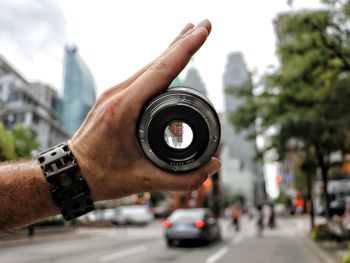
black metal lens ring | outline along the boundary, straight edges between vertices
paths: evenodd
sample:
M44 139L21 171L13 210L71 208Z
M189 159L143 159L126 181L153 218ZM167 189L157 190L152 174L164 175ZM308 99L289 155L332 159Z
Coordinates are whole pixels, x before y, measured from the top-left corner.
M159 158L168 163L189 163L198 158L203 154L209 140L209 133L208 128L204 120L198 112L191 107L180 105L173 105L175 106L170 106L155 114L155 115L150 122L149 126L149 130L154 131L160 131L160 133L155 136L151 133L148 134L148 139L150 147ZM192 143L187 147L183 149L172 149L163 141L164 126L175 120L181 120L186 123L189 124L193 132L193 136Z
M172 87L166 92L153 99L145 105L138 123L138 137L141 148L148 159L159 167L165 170L178 173L191 171L200 167L207 163L215 153L219 144L220 136L220 122L214 108L205 96L196 90L186 87ZM191 144L187 147L183 149L173 149L166 144L164 140L164 135L165 127L171 122L180 120L192 127L193 137Z

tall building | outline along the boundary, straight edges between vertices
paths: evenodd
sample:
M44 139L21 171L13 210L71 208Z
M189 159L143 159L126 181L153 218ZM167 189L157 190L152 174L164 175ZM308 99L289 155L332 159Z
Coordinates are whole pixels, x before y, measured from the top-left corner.
M170 85L170 87L179 86L185 86L193 88L197 90L206 96L208 95L207 92L205 85L201 77L199 72L195 67L191 67L186 73L186 75L184 79L180 79L179 77L176 77Z
M4 123L7 128L11 129L12 125L16 123L20 123L27 127L30 127L36 136L41 148L44 149L54 145L67 139L69 135L62 129L58 119L58 114L54 111L54 106L57 99L57 91L48 85L41 83L33 83L28 81L4 58L0 56L0 120Z
M258 176L261 172L254 161L254 157L256 152L256 145L255 141L247 139L248 131L237 132L231 122L230 119L235 110L244 102L242 98L238 98L227 91L229 89L235 89L245 84L249 81L249 74L243 55L239 52L235 52L228 55L227 62L223 79L225 107L223 127L224 131L224 138L221 153L221 159L222 163L221 174L222 183L228 187L232 193L242 195L246 198L248 202L253 203L256 196L257 187L255 186Z
M184 80L184 85L195 89L202 93L203 95L207 96L207 91L204 82L203 82L198 70L196 68L192 67L187 71L187 73Z
M191 191L174 192L170 193L170 198L172 201L173 209L178 208L185 208L202 207L206 205L210 205L208 201L212 198L211 194L213 186L212 180L209 179L203 183L197 190ZM180 79L179 77L175 78L173 82L171 83L170 87L179 86L185 86L193 88L197 90L203 94L203 95L207 96L207 91L204 83L201 78L199 71L196 68L192 67L187 71L184 79Z
M63 96L60 108L63 126L66 131L71 135L78 129L95 102L96 98L95 83L91 73L89 69L79 55L77 47L73 46L65 47L64 76Z

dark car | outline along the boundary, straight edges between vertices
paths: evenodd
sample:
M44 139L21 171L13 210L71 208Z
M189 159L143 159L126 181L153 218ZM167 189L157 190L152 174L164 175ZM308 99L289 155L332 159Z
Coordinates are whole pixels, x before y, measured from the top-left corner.
M166 241L168 246L173 246L177 242L188 240L200 240L208 242L210 241L217 240L221 238L220 228L217 220L209 209L205 208L194 208L192 209L176 209L167 219L163 221L164 232Z
M343 197L339 197L330 202L329 206L330 210L331 217L332 215L336 215L340 216L344 213L346 206L346 196L341 196Z

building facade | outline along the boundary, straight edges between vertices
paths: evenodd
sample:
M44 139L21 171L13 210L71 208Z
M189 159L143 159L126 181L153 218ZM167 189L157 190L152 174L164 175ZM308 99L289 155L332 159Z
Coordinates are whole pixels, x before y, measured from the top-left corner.
M236 131L230 119L235 110L244 102L242 98L235 97L229 90L234 90L246 84L249 79L249 73L242 53L235 52L228 55L225 71L223 78L224 94L224 104L225 110L223 120L223 133L224 137L220 156L222 161L221 174L222 183L229 189L232 194L244 196L248 203L254 203L257 195L264 195L264 190L256 185L261 184L263 180L263 175L259 176L262 171L254 161L256 150L256 144L254 140L247 140L248 131Z
M190 87L191 87L197 90L207 97L208 96L207 91L207 90L203 81L198 70L196 68L192 67L187 71L187 73L184 80L184 85Z
M80 56L79 56L77 47L65 47L65 56L63 77L64 81L63 86L63 97L59 109L61 113L62 123L65 130L71 135L79 128L91 108L94 104L96 99L95 82L89 69Z
M173 209L180 208L188 208L201 207L210 205L210 199L212 198L213 186L212 179L210 178L204 182L198 189L193 191L171 192L171 196L173 207ZM171 87L176 86L186 86L195 89L200 92L207 97L207 90L198 70L194 67L191 67L186 73L186 74L183 80L178 77L172 82Z
M67 139L68 135L61 127L58 116L54 109L54 106L58 98L57 91L47 84L29 82L7 61L2 57L0 57L0 119L9 130L16 123L20 123L27 127L30 127L37 138L41 149L44 149L54 145Z

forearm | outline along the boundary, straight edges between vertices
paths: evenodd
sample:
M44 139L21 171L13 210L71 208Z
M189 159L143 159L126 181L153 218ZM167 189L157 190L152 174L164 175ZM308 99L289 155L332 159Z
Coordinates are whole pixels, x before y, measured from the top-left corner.
M43 175L38 160L28 160L26 161L0 163L0 234L11 232L20 227L33 223L41 219L60 213L53 201L49 189L49 185L46 181Z

